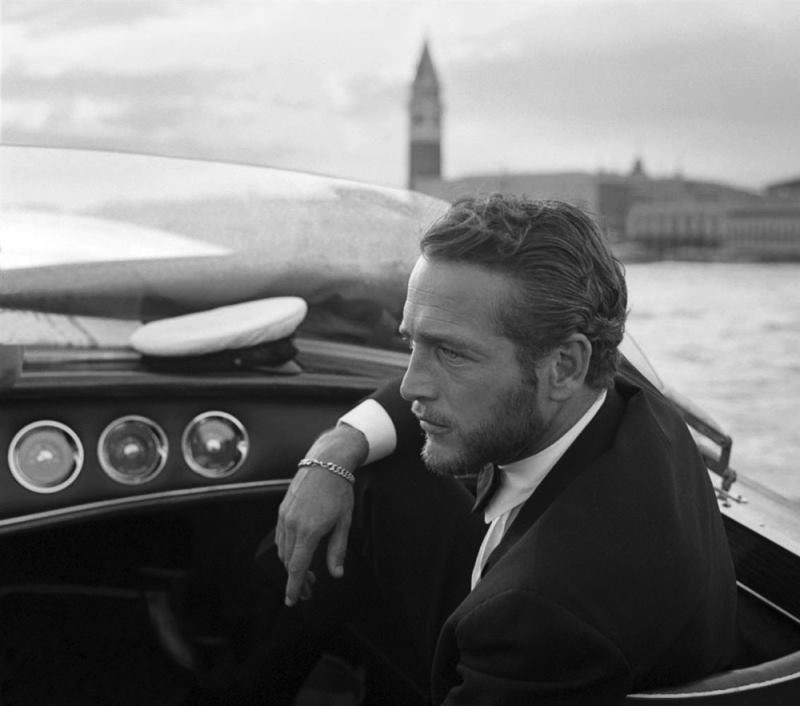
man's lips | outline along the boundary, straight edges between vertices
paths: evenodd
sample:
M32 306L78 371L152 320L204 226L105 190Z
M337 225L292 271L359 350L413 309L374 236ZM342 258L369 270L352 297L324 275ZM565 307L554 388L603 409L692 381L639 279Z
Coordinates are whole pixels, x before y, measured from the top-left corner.
M419 402L415 401L412 405L411 411L417 419L420 426L425 433L433 435L442 434L449 430L450 426L446 419L440 418L436 415L431 415L429 411L425 409Z
M438 423L421 416L418 416L418 421L423 431L427 434L437 435L445 433L449 428L447 425Z

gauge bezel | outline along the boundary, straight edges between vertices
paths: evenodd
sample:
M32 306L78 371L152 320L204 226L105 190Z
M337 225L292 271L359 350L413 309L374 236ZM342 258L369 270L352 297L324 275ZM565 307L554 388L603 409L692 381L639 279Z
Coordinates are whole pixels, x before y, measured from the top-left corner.
M249 454L250 446L249 436L243 423L237 418L231 414L220 410L210 410L197 415L185 426L181 440L182 455L186 464L192 471L205 478L214 479L226 478L236 472L243 464ZM243 444L245 448L241 452L241 458L231 468L224 471L212 471L198 464L191 453L188 440L190 432L194 426L210 418L221 418L231 423L242 436L239 446Z
M63 423L49 419L47 420L37 420L26 425L19 429L10 442L7 456L9 469L12 475L19 484L28 490L41 494L49 494L56 493L70 486L77 478L83 468L85 457L84 447L77 433L70 427ZM74 468L64 481L52 486L42 486L29 479L18 465L17 454L20 442L25 435L37 429L49 429L55 428L65 434L72 447Z
M169 444L167 435L161 426L150 418L142 415L131 414L116 418L105 427L98 440L97 449L98 461L103 471L113 480L124 485L134 486L148 483L158 476L166 465L169 451ZM105 442L108 436L117 425L129 422L137 422L145 424L153 431L156 438L159 461L156 467L145 476L133 477L122 473L112 466L104 450Z

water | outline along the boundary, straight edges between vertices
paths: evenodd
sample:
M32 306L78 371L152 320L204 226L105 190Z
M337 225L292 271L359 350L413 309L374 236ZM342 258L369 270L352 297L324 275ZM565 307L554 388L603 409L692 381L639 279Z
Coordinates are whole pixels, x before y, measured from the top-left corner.
M627 265L630 315L628 329L638 341L665 382L697 403L733 437L731 467L784 495L800 502L800 469L796 461L800 455L800 264L753 264L662 262Z

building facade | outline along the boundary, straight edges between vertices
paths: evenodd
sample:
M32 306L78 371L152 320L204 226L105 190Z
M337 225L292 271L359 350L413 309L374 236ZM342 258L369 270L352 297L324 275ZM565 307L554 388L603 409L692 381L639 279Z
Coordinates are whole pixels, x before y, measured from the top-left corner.
M720 203L682 201L657 203L637 203L630 210L626 229L630 244L635 245L637 254L643 257L721 260L772 261L800 261L800 202L790 204L764 200L759 203L726 202Z
M773 183L767 186L765 191L767 196L772 199L781 200L800 201L800 178Z

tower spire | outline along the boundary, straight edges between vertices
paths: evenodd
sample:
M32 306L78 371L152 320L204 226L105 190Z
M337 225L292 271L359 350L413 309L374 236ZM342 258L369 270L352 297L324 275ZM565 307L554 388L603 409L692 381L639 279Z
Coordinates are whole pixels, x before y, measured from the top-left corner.
M440 99L439 81L430 53L429 42L425 39L412 85L409 106L409 153L408 186L413 189L421 179L441 179L441 123L442 107Z

